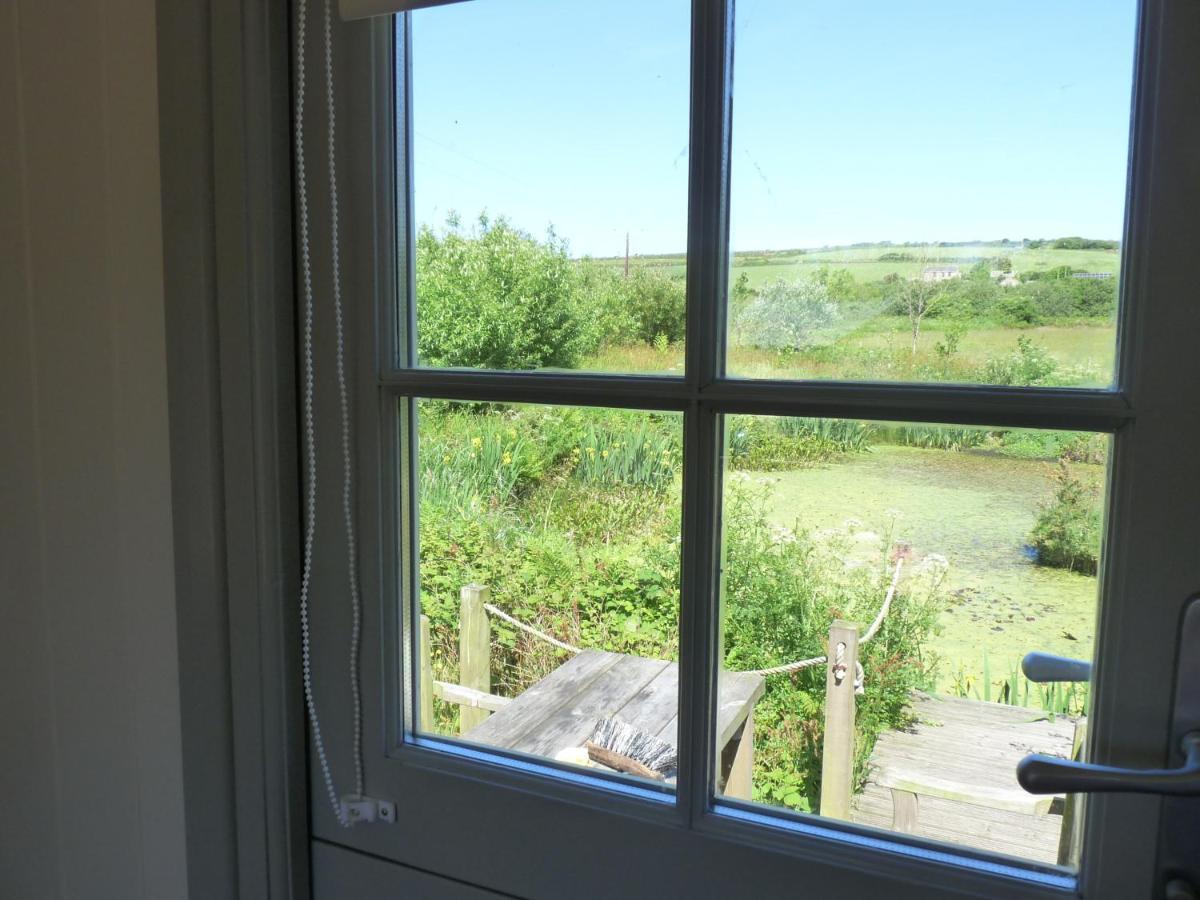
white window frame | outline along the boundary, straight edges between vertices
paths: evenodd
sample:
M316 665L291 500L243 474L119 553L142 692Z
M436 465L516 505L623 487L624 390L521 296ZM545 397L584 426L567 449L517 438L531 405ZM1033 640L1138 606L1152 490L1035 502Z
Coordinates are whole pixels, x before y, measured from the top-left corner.
M1136 612L1130 602L1103 605L1097 643L1123 662L1138 641L1161 638L1193 584L1189 566L1154 570L1151 537L1135 529L1160 515L1185 527L1145 465L1153 454L1168 460L1200 439L1200 425L1168 398L1167 384L1200 384L1182 317L1164 307L1187 288L1186 224L1198 185L1179 181L1189 164L1185 147L1200 128L1184 117L1200 77L1191 56L1198 15L1180 0L1141 2L1116 385L1111 391L920 384L762 381L727 378L723 372L732 59L731 0L693 0L686 367L683 378L629 375L508 373L414 368L412 361L413 306L412 259L407 198L411 197L411 135L406 126L410 97L395 91L395 66L407 60L407 31L383 19L338 28L339 78L344 87L345 292L355 299L358 473L364 595L368 600L363 662L368 788L401 804L396 826L342 831L322 804L313 805L313 838L522 896L555 896L568 872L591 894L657 897L720 892L763 897L782 884L870 892L885 882L902 896L1127 897L1150 877L1160 801L1153 798L1096 798L1090 804L1084 868L1079 879L1037 864L1021 865L983 853L713 797L714 705L718 670L720 415L734 413L822 416L1101 431L1114 434L1113 478L1102 593L1110 597L1137 589L1172 599ZM633 786L413 732L416 543L412 411L414 397L606 406L682 411L685 417L679 791L675 802ZM1136 672L1099 661L1091 754L1098 761L1142 766L1162 762L1155 736L1166 732L1170 698L1151 686L1171 683L1173 657L1147 659ZM326 733L350 733L334 676L319 687ZM316 626L337 634L345 613L318 610ZM1175 494L1200 499L1200 485L1188 484ZM332 597L341 578L336 570L325 576ZM1098 826L1119 818L1127 834Z

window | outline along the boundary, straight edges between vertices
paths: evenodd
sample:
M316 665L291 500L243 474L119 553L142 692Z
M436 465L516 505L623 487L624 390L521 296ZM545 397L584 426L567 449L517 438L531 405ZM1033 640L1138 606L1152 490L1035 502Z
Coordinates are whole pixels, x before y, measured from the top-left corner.
M374 258L382 287L368 332L382 347L361 414L371 430L382 602L377 678L382 783L422 809L396 833L352 838L364 850L519 895L552 896L557 875L602 894L636 873L633 896L665 896L716 884L749 892L806 878L870 891L916 882L935 870L946 895L1059 896L1113 874L1112 822L1127 815L1146 825L1153 812L1072 797L1029 798L1008 782L1027 750L1120 761L1123 746L1154 753L1165 710L1109 673L1139 671L1134 635L1169 640L1169 619L1138 604L1173 577L1138 530L1167 500L1129 455L1174 444L1131 386L1148 365L1182 365L1178 357L1144 353L1148 320L1161 347L1179 310L1153 298L1145 256L1123 231L1128 114L1136 26L1132 6L1011 9L1004 25L1025 34L1017 64L1009 43L959 10L714 2L596 5L484 1L420 9L373 33L373 76L395 60L396 140L369 157L400 163L360 191L370 204L389 186L398 202L374 233L396 226L401 253ZM1034 650L1098 664L1091 680L1030 681L1021 659ZM450 856L446 838L461 829L490 843L486 855ZM1065 70L1091 73L1067 110ZM906 146L906 164L877 150L880 138ZM1148 197L1148 168L1136 165L1132 196ZM1174 404L1158 375L1144 389ZM1054 141L1018 140L1045 127ZM1168 662L1141 660L1162 677Z
M1024 752L1078 754L1089 686L1030 682L1021 659L1034 650L1091 659L1108 453L1107 435L1079 432L1031 393L1013 399L1042 409L1051 431L990 423L966 393L950 409L969 424L880 421L831 404L835 418L806 417L817 379L979 382L1011 386L1081 388L1111 385L1117 308L1115 277L1085 291L1077 269L1118 270L1132 45L1132 10L1119 4L1088 17L1026 5L1009 16L1038 32L1017 58L999 36L933 10L825 8L747 0L737 5L734 113L727 133L727 96L695 94L692 136L685 133L687 5L453 4L412 14L410 45L415 326L405 378L415 392L406 440L415 445L413 582L419 587L417 731L663 788L704 771L714 797L841 819L1046 863L1075 865L1080 837L1061 839L1066 801L1022 800L1012 772ZM719 676L693 721L712 732L711 750L680 770L680 678L704 684L711 666ZM865 53L826 80L854 34ZM962 79L934 94L941 72L970 58ZM690 244L685 213L689 142L694 154ZM895 803L924 801L926 814L910 822ZM619 392L637 392L637 410L609 407ZM630 222L644 253L620 255ZM731 171L715 170L725 138L732 141ZM899 74L899 94L864 89ZM992 805L972 813L972 791Z

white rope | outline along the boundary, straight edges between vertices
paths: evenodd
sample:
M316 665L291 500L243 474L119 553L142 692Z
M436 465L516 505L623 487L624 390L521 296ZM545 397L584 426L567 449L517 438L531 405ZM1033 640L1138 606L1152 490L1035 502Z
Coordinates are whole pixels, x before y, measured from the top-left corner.
M889 612L897 587L903 563L903 558L897 558L893 578L877 617L867 631L859 640L860 646L871 640L878 631Z
M518 620L492 604L487 603L483 605L487 611L525 632L563 650L577 654L582 651L577 647L559 640L546 633ZM898 559L891 583L879 612L872 624L858 643L860 647L876 635L888 613L896 592L903 563L903 559ZM828 658L825 654L772 667L748 671L744 673L765 676L790 673L826 663ZM855 682L856 693L862 693L864 675L861 663L856 661ZM838 662L843 657L845 648L843 644L838 645Z
M492 604L485 602L484 607L488 612L509 623L515 627L554 646L574 654L582 652L580 648L556 639L552 636L514 618Z
M858 645L862 646L875 636L887 615L895 595L903 564L903 559L897 559L896 565L891 583L877 617L864 635L859 640ZM765 676L770 675L790 673L827 662L827 657L823 655L778 666L750 671L750 674L756 674ZM856 669L856 687L862 684L862 678Z
M307 11L307 0L299 0L296 39L295 147L303 290L303 433L306 461L305 518L300 608L303 687L312 736L325 788L336 818L344 828L352 824L341 806L323 739L313 686L309 613L315 536L317 523L317 452L314 409L315 367L313 345L314 297L309 236L308 193L304 152L305 51ZM363 795L361 692L358 675L358 658L361 635L361 610L357 572L357 550L353 519L353 493L348 401L344 372L344 348L338 243L338 206L334 160L335 139L331 20L330 1L325 0L324 35L329 167L332 216L331 241L337 352L337 372L342 425L343 474L343 509L346 532L352 613L350 675L353 712L353 751L355 774L355 798Z

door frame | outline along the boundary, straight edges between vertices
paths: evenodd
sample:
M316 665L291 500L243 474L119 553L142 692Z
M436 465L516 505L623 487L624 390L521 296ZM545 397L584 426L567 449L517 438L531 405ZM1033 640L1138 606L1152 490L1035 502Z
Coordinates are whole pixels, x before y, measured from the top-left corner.
M287 116L286 24L269 0L212 0L193 18L168 0L159 0L159 14L173 479L178 548L188 547L189 563L180 563L180 636L187 794L189 881L203 885L208 868L233 875L243 896L307 895L307 786L294 609L298 535L293 345ZM1135 351L1120 354L1120 401L1079 410L1081 427L1119 415L1138 439L1117 440L1111 465L1119 486L1108 502L1138 544L1106 540L1105 591L1129 591L1134 582L1161 603L1103 606L1097 641L1152 642L1175 625L1177 607L1198 585L1171 546L1195 530L1189 500L1200 497L1196 478L1169 485L1156 475L1200 441L1200 420L1184 401L1169 401L1172 386L1200 384L1200 358L1187 344L1200 329L1196 314L1172 323L1148 315L1136 297L1191 297L1189 255L1200 188L1187 147L1200 146L1200 71L1188 62L1200 27L1198 6L1178 0L1145 0L1139 43L1138 101L1122 279L1122 343L1136 335ZM1159 765L1169 761L1137 742L1137 736L1166 735L1169 710L1174 653L1159 652L1133 666L1098 664L1093 759L1131 765ZM413 747L405 768L435 790L418 792L418 802L445 790L489 793L553 819L581 802L610 809L601 816L640 833L645 811L639 802L543 782L471 757ZM738 865L754 859L778 885L825 872L844 888L870 888L872 874L855 871L860 858L838 839L797 847L791 830L758 827L750 811L738 817L700 817L696 850ZM1160 802L1153 798L1113 797L1088 804L1111 813L1122 834L1104 834L1093 817L1086 848L1093 861L1108 847L1125 847L1084 872L1080 889L1103 885L1122 897L1143 895L1150 882L1147 867L1125 865L1156 840ZM902 394L892 385L853 388L865 407L929 419L1024 424L1003 391L973 390L974 412L965 416L889 403ZM929 896L928 854L872 860ZM993 889L999 884L987 876L936 867L946 896ZM407 862L437 872L459 861L416 833ZM805 410L846 409L847 390L831 384ZM363 830L359 849L396 859L389 838ZM317 840L342 842L344 836L317 807L312 830ZM346 48L372 49L360 36L378 26L359 23L342 46L341 59L361 64ZM171 51L182 51L206 73L202 86L191 85ZM1124 735L1107 725L1116 706L1134 710L1136 726ZM208 138L184 121L189 103L213 119ZM1061 889L1022 885L1011 896L1070 896ZM189 244L176 235L194 228L199 215L207 225ZM213 684L213 659L228 659L228 671ZM380 451L361 441L360 462L371 463ZM486 866L475 866L480 884L495 883ZM390 253L389 243L371 241L369 253ZM231 825L237 841L211 840ZM1144 572L1133 572L1127 557L1144 559ZM380 212L360 185L354 196ZM378 426L377 407L362 413Z
M273 0L156 0L156 18L170 443L188 896L284 899L310 897L306 741L298 652L299 492L295 387L295 304L292 275L290 4Z

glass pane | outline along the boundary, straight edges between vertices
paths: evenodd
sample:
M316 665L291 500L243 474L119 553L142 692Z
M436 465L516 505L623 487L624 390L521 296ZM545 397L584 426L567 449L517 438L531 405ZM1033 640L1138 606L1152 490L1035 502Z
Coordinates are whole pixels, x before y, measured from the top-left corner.
M738 0L732 157L728 372L745 377L1108 387L1113 382L1117 294L1127 161L1136 3L1016 1L996 19L958 3L797 3L790 0Z
M574 0L513 0L509 2L461 3L416 11L412 16L412 111L418 355L421 365L509 370L574 369L682 375L683 361L689 106L690 2L677 0L646 4L633 0L597 4Z
M673 790L677 741L681 467L681 415L588 408L421 401L418 407L420 601L424 632L417 703L419 729L602 772L633 774L649 785Z
M1096 622L1097 580L1108 436L1092 434L732 415L725 422L727 449L724 482L722 620L724 647L723 690L733 681L764 693L754 706L750 744L738 730L719 735L725 767L717 789L735 797L1049 863L1075 864L1081 818L1074 798L1033 798L1016 785L1015 763L1030 751L1071 757L1086 727L1088 682L1032 682L1022 672L1022 658L1034 651L1090 661Z

